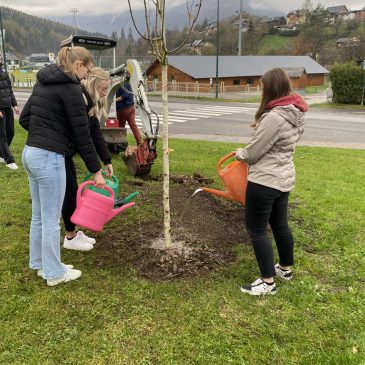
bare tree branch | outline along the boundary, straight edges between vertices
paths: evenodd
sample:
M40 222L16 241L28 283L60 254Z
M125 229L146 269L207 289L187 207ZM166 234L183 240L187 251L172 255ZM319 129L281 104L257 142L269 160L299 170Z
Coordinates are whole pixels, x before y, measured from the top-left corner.
M153 51L153 44L152 37L150 29L150 22L149 15L149 11L147 7L147 3L146 0L144 0L144 10L145 14L146 32L148 41Z
M181 43L181 44L172 50L166 50L168 54L174 53L175 52L184 46L185 43L189 37L197 21L201 8L202 4L202 0L199 0L199 3L195 5L199 8L198 9L197 12L193 19L190 27L188 32L186 36Z
M131 17L134 27L135 28L137 32L140 36L141 37L146 40L149 40L149 38L143 35L139 30L135 22L135 21L132 10L130 2L130 0L128 0L128 4ZM145 0L144 1L145 3Z

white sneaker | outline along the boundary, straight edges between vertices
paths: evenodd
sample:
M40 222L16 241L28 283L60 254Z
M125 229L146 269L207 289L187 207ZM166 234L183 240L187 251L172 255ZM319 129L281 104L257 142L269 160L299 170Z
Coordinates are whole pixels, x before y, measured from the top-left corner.
M82 231L78 231L78 235L79 233L81 237L82 236L85 241L85 242L89 243L93 245L96 244L96 240L94 238L86 236Z
M0 157L0 163L5 163L5 160L4 159Z
M253 283L246 286L244 286L240 288L241 292L247 293L251 295L255 295L256 296L269 294L273 295L276 294L276 284L274 283L271 285L268 284L260 278L253 282Z
M290 280L293 278L293 274L291 270L292 269L284 270L282 269L279 264L276 264L275 267L275 271L277 276L283 280L289 281Z
M37 271L37 275L41 277L43 276L43 271L42 269L38 269ZM71 265L61 264L66 268L64 269L69 269L67 268L72 269L73 267L73 265Z
M71 268L67 268L66 266L66 270L63 276L59 278L48 280L47 281L47 285L50 286L54 286L64 282L68 282L74 280L76 280L81 277L81 272L82 271Z
M73 239L70 240L65 237L63 247L66 249L82 251L88 251L93 249L93 245L85 240L84 235L81 231L78 231L76 235Z
M6 164L6 166L12 170L17 170L18 169L18 165L17 167L16 163L9 163L11 164Z

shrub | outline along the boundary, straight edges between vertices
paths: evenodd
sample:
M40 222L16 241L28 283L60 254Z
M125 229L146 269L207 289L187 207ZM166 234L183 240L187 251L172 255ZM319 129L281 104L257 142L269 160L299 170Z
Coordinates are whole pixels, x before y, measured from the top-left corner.
M348 104L360 104L361 102L363 87L365 80L365 70L362 68L351 62L344 64L336 64L330 68L330 79L332 84L333 96L333 101L337 103Z

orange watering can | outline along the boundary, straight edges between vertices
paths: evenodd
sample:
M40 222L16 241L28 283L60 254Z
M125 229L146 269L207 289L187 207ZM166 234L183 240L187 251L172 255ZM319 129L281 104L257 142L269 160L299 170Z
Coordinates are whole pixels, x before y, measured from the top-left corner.
M114 207L114 192L112 188L106 185L105 184L105 189L109 191L110 195L107 196L90 189L85 189L86 186L94 184L94 181L85 181L78 187L76 202L76 208L70 220L75 224L86 228L93 231L100 232L106 223L112 219L112 218L126 209L135 205L135 202L128 203L118 208L113 209Z
M246 189L247 185L248 165L242 162L236 160L231 162L222 169L222 164L231 157L235 156L235 152L232 152L220 159L217 165L217 172L219 176L222 180L227 190L224 191L203 187L203 191L214 194L218 196L222 197L245 204Z

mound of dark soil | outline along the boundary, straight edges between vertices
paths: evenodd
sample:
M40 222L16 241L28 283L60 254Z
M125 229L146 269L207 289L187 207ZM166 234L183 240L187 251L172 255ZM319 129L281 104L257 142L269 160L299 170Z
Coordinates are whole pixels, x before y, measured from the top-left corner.
M139 209L144 209L153 212L146 221L142 221L132 224L127 216L122 219L118 220L118 225L112 229L106 228L98 239L98 244L102 247L97 266L102 267L109 267L115 265L133 265L141 276L154 280L161 280L179 277L187 277L198 276L211 271L220 266L235 259L233 247L239 243L247 243L248 241L244 228L244 209L242 205L202 192L190 198L195 189L203 183L207 184L212 181L194 173L194 176L173 176L171 180L177 182L170 184L171 219L173 247L167 250L163 249L163 221L162 198L162 186L161 182L137 180L132 181L130 185L137 185L140 197L137 202Z

